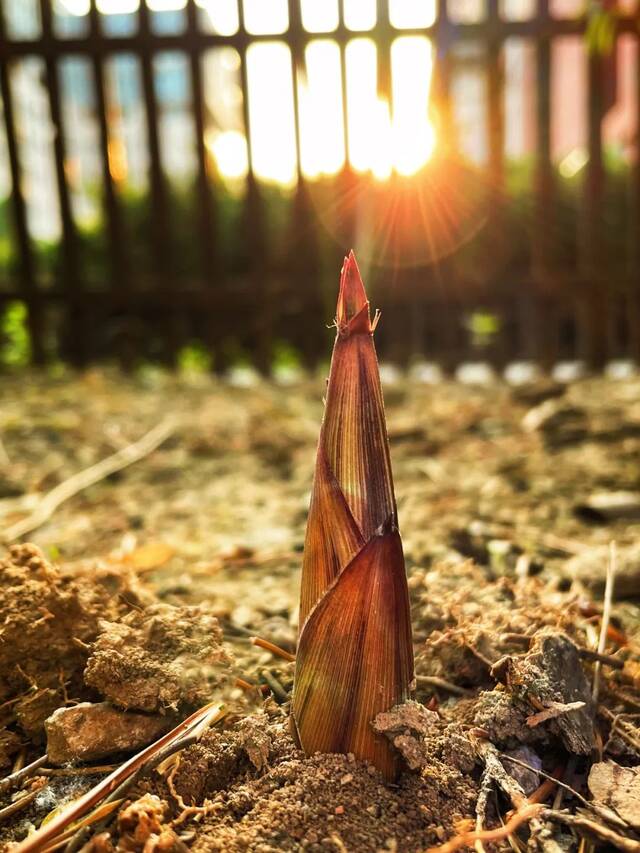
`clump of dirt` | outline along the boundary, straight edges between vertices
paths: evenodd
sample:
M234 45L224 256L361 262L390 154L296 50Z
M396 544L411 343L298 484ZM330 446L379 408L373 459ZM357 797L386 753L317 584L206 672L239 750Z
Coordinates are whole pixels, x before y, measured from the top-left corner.
M209 607L161 605L142 585L135 574L123 566L87 568L77 576L53 567L34 544L12 546L6 558L0 560L0 767L10 767L13 756L22 749L45 743L45 721L59 710L83 701L93 711L115 707L165 714L181 713L212 700L230 675L231 657L222 644L222 632ZM161 719L144 718L150 738L163 728ZM95 751L89 744L82 754L110 755L107 743ZM128 725L128 716L112 708L110 717ZM113 737L113 753L127 740ZM112 704L94 704L98 698L106 699Z
M549 727L550 732L562 739L568 751L580 755L589 754L595 745L594 718L594 704L591 697L590 685L580 662L576 645L565 635L548 629L543 629L536 634L529 652L522 656L508 656L497 664L495 668L516 700L529 702L532 707L530 714L537 708L542 724ZM533 725L530 717L527 724ZM543 717L548 714L548 721Z
M99 624L100 632L92 647L84 675L85 682L118 707L149 712L183 709L200 705L212 700L216 689L227 679L231 658L222 644L222 632L214 615L207 606L191 606L177 607L165 604L155 604L142 611L133 611L117 622L101 620Z
M472 743L459 721L448 722L445 717L429 709L417 702L410 701L377 715L374 724L375 730L385 735L400 752L410 769L427 768L429 773L436 773L443 780L447 777L452 785L458 784L460 773L472 773L476 763L476 753Z
M150 599L133 574L97 568L90 576L75 578L51 565L35 545L13 545L6 558L0 560L0 722L0 729L14 721L25 736L36 741L42 738L44 720L57 707L85 693L82 677L88 654L87 646L98 635L100 617L117 619L133 606L144 605ZM5 751L13 751L15 739L5 737L2 743Z
M175 817L167 822L176 831L188 831L196 826L188 821L197 813L199 830L190 849L196 853L255 851L274 853L278 851L320 851L349 849L373 853L379 849L418 851L445 838L471 810L478 792L471 773L451 768L443 776L432 764L426 772L404 771L395 785L386 785L376 768L349 755L321 754L306 757L296 746L283 719L263 714L245 718L228 731L206 733L200 743L185 750L172 777L173 793L187 805L186 812L174 805Z

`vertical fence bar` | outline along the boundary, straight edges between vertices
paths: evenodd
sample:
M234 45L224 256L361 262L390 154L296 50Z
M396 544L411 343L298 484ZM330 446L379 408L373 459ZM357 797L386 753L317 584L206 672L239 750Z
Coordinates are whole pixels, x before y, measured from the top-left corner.
M640 135L636 132L635 147L635 158L633 180L631 191L632 196L629 229L629 256L628 275L629 291L628 295L629 313L629 341L628 354L640 365L640 210ZM635 77L636 81L635 104L635 113L636 127L640 127L640 34L636 34Z
M196 137L197 169L196 183L198 202L198 231L201 242L203 280L210 285L215 274L217 249L215 226L215 213L207 169L207 155L205 139L204 99L202 77L202 54L200 48L198 20L198 11L194 0L188 0L187 8L188 22L188 32L190 37L189 50L193 112Z
M549 0L538 0L536 51L536 153L534 188L535 196L531 246L534 286L537 290L537 300L538 310L533 318L535 333L536 354L545 369L550 370L558 357L557 346L558 342L557 317L554 302L558 295L552 292L554 279L550 272L553 251L552 236L554 232L553 173L551 151L551 46L549 8Z
M178 331L177 327L180 317L180 294L176 292L172 261L166 184L162 166L159 136L157 101L155 92L153 67L154 41L150 29L150 15L146 0L140 0L139 9L139 26L141 42L141 66L143 91L149 148L151 189L154 268L157 280L154 291L162 291L160 301L166 338L163 348L165 361L169 364L174 364L178 346Z
M585 356L592 368L599 369L605 364L607 353L607 322L606 317L607 297L603 275L603 260L602 210L604 199L604 172L602 138L602 122L604 115L604 69L603 56L588 45L588 101L587 105L588 127L588 160L584 192L584 207L585 215L581 245L582 265L588 288L588 303L584 318L586 324L585 333ZM617 50L617 36L612 49Z
M346 28L345 17L345 0L339 0L339 30L344 37L339 44L341 73L341 99L343 130L343 139L345 158L344 167L335 182L335 190L337 198L333 201L336 217L340 223L340 232L343 236L343 244L342 248L345 252L355 244L355 224L354 209L355 197L359 181L351 166L350 155L350 139L346 53L349 33Z
M488 97L488 132L489 152L488 171L491 188L493 211L491 215L491 233L496 241L503 241L504 204L505 200L504 171L504 85L502 54L504 45L500 32L499 0L487 0L487 47L488 67L487 71ZM498 316L502 318L503 324L498 332L495 344L491 349L492 362L496 368L501 369L504 365L507 357L506 320L509 314L509 304L504 294L498 292L498 284L496 281L496 294L493 300L493 308Z
M188 0L187 9L188 33L190 39L189 50L192 102L196 142L197 166L196 184L197 204L197 223L196 232L200 238L201 265L204 292L203 297L207 312L206 323L206 342L215 364L217 345L217 329L213 320L215 296L219 296L219 286L217 294L213 294L213 288L220 284L216 222L217 216L207 168L207 154L205 139L204 97L202 75L202 55L198 19L198 10L194 0Z
M252 316L254 320L255 351L256 365L263 374L268 374L271 364L273 329L272 304L269 298L270 288L269 258L267 252L263 202L254 169L254 163L249 102L249 87L247 67L248 34L246 29L243 0L238 0L239 28L242 39L242 46L240 52L240 62L243 108L243 117L249 165L247 178L245 203L242 220L244 232L250 236L251 246L247 245L248 285L250 289L249 297L255 306Z
M126 255L126 244L115 184L111 170L109 140L109 118L107 101L103 47L99 13L96 4L96 0L91 0L89 12L90 18L90 35L91 57L99 134L99 140L101 160L104 216L106 225L111 299L113 310L131 312L132 308L128 261ZM133 342L125 338L118 341L118 358L123 369L130 370L133 366L134 354L132 350Z
M288 245L286 251L286 275L289 279L287 287L288 299L283 302L296 306L298 314L287 327L292 329L295 345L299 347L306 365L311 367L322 347L318 317L322 315L322 303L318 273L319 263L314 214L307 183L302 168L302 133L298 86L299 75L305 73L305 43L300 4L300 0L288 0L293 107L295 127L295 141L297 168L297 184L291 212Z
M44 50L47 87L51 119L54 133L53 143L57 190L62 224L62 280L67 300L66 311L67 327L65 331L64 348L68 349L71 362L79 367L86 362L86 325L84 315L78 260L78 239L72 213L70 194L65 172L66 152L66 142L63 124L57 62L53 54L53 39L51 5L50 0L40 0L40 10L42 25L42 42Z
M535 180L535 205L534 228L532 235L532 257L536 271L543 275L548 268L550 249L550 236L553 230L549 218L553 216L552 203L553 176L551 158L551 42L548 34L549 20L549 9L548 0L538 0L538 34L536 38L536 147Z
M390 111L392 107L391 64L390 62L391 34L389 0L377 0L377 15L376 36L377 58L377 79L378 95L386 99L389 103Z
M452 27L448 12L447 0L440 0L437 5L435 28L434 61L430 97L437 113L438 130L437 135L437 143L444 153L453 154L457 148L457 142L451 102L451 88L452 62L451 49L453 38Z
M17 248L19 253L18 264L22 293L28 312L27 319L30 337L32 360L37 366L45 363L45 354L43 340L43 322L41 301L35 278L34 262L28 230L25 200L22 191L22 171L18 151L12 92L11 87L9 58L2 50L2 45L6 44L6 38L2 8L0 6L0 93L2 97L6 136L12 184L12 205Z
M498 195L503 192L504 169L504 121L503 98L503 74L501 56L503 43L499 33L500 23L498 0L488 0L487 8L488 20L488 38L487 42L488 54L488 126L489 148L489 172L494 192Z
M431 100L437 112L438 124L438 132L437 141L447 164L455 162L458 147L457 134L453 113L451 92L453 61L451 49L454 37L448 9L448 0L440 0L437 5L437 11L435 35L435 62L431 92ZM458 302L459 284L451 255L434 264L433 285L438 288L439 294L433 304L433 311L439 313L439 334L437 339L439 351L433 353L435 359L439 357L441 368L447 372L453 372L457 366L459 345L458 340L461 311Z

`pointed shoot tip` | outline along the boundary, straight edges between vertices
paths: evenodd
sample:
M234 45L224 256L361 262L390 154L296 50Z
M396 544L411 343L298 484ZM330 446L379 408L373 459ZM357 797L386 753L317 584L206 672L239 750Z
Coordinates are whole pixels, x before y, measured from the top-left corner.
M342 330L348 326L354 318L362 313L366 315L367 326L369 327L368 306L368 300L353 250L349 254L345 259L341 270L340 287L336 312L336 320L338 328Z

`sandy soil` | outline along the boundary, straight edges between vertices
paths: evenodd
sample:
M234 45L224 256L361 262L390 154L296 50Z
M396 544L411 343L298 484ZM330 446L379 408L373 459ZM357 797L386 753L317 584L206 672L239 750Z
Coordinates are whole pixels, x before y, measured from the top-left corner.
M0 569L3 593L0 622L12 638L0 672L0 756L6 772L43 752L45 718L58 706L105 699L120 708L179 718L208 699L222 697L230 710L224 722L182 753L170 772L150 775L129 794L148 798L115 815L91 850L242 850L421 851L454 835L463 819L476 820L476 802L489 766L478 751L478 737L501 750L527 748L526 761L550 772L561 764L571 785L584 792L593 755L636 767L640 757L587 702L586 723L567 729L560 714L531 727L526 720L550 702L573 700L553 679L553 649L539 647L544 632L566 635L576 652L575 697L590 691L594 664L581 653L597 643L608 543L615 538L619 553L618 584L608 651L620 661L617 669L603 667L601 701L616 713L640 710L638 650L640 615L640 509L633 509L633 493L640 493L640 381L587 380L565 388L546 382L533 387L421 385L402 380L385 387L394 476L412 599L418 682L416 698L434 713L433 726L403 722L388 731L409 765L396 786L385 786L374 770L348 756L303 757L288 734L286 694L291 685L291 666L248 642L254 633L295 651L300 557L322 404L322 377L286 388L265 383L250 389L232 388L199 375L177 379L154 371L132 379L97 370L79 377L3 379L0 388L0 530L32 512L44 492L136 439L168 416L176 423L171 437L152 454L73 497L27 538L42 550L16 550ZM18 839L49 812L95 782L95 776L49 775L30 806L0 825L5 840ZM594 494L628 492L630 508L606 519ZM486 824L494 826L510 800L499 784L486 809ZM554 824L553 843L577 850L578 834ZM268 698L237 686L236 678L265 686Z

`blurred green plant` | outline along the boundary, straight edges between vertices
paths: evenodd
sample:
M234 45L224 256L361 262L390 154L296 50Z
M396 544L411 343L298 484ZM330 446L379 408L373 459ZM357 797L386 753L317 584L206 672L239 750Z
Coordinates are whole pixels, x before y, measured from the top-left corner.
M471 342L474 347L482 348L490 345L495 337L499 332L501 328L501 321L499 316L488 311L478 310L469 315L467 319L466 326L471 338Z
M27 309L25 303L18 301L13 301L8 303L0 317L0 366L7 368L20 368L28 365L31 358L31 343L27 323Z
M213 360L211 354L200 341L193 341L180 349L177 358L177 366L182 373L193 374L203 374L208 373L212 370Z
M272 366L273 370L289 370L301 368L302 362L299 352L285 340L277 340L273 346L272 355Z

